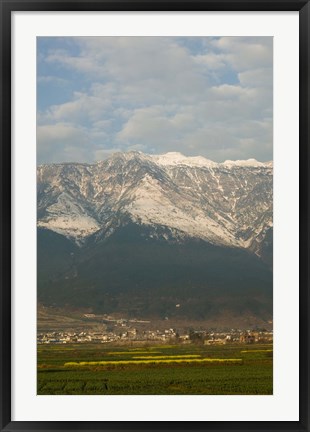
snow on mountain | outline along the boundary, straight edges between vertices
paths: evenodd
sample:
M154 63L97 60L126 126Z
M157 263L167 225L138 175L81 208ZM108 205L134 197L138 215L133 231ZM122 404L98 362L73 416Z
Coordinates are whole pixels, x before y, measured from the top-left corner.
M152 155L150 158L158 164L164 166L168 166L175 165L173 166L182 165L193 167L193 166L208 167L213 167L218 165L216 163L203 157L197 156L199 157L187 157L182 154L178 152L170 152L160 155Z
M100 226L98 222L88 214L82 206L74 202L71 196L64 192L63 192L57 197L57 201L49 206L46 210L47 216L42 220L38 220L38 227L47 228L65 236L67 236L75 238L77 242L84 237L89 235L99 230Z
M128 220L154 228L159 227L166 229L179 239L190 237L199 238L214 244L250 249L259 254L260 245L272 223L272 163L262 163L252 159L245 161L227 161L223 163L216 163L202 157L186 157L179 153L172 152L162 155L146 155L140 152L114 153L109 159L93 164L63 164L43 165L38 168L38 226L57 232L80 243L93 234L112 232L121 224L120 220Z
M133 192L131 202L124 206L124 210L133 216L133 220L141 222L147 225L157 225L164 226L178 230L185 235L200 238L221 244L240 244L229 231L224 232L222 228L217 221L205 214L204 210L189 201L186 193L174 192L174 196L171 196L170 191L165 191L157 180L147 175Z
M238 160L234 161L230 160L226 160L223 164L225 166L230 166L228 167L235 166L240 166L257 167L261 167L265 165L264 163L259 162L255 159L251 158L253 159L243 160Z

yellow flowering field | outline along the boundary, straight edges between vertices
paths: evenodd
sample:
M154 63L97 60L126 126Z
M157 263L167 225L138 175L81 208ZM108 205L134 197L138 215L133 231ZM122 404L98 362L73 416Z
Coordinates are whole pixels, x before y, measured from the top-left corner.
M127 355L146 354L150 354L150 351L116 351L114 352L107 352L108 355ZM161 354L161 352L159 351L152 351L151 354Z
M184 358L182 359L193 358L200 358L201 356L202 355L188 354L186 355L172 355L154 356L134 356L131 358L136 359L173 359Z
M233 359L223 358L219 359L213 358L205 358L193 359L191 358L187 359L181 358L183 359L166 359L154 360L156 359L148 360L132 360L98 361L92 361L86 362L88 361L78 362L68 362L64 364L65 367L90 366L121 365L128 365L147 364L184 363L237 363L242 364L243 360L241 359Z

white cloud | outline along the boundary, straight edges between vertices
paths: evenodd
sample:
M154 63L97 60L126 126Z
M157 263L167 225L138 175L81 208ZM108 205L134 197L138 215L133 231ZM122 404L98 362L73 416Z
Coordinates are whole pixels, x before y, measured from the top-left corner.
M38 147L42 159L52 157L52 147L58 154L58 158L77 155L89 161L103 157L115 149L123 150L138 149L148 152L182 151L190 155L203 155L213 160L238 159L253 157L263 160L271 159L272 151L272 38L203 38L203 49L191 50L180 44L178 38L146 37L115 37L92 38L74 38L75 51L51 49L45 59L46 65L57 65L58 70L64 69L79 74L79 80L83 83L70 100L58 105L52 105L39 114ZM66 150L58 144L61 139Z
M273 70L271 67L268 67L264 68L249 70L242 72L238 73L238 77L240 82L242 86L246 86L263 87L269 89L269 91L272 86L273 80Z
M47 160L50 162L70 162L74 161L81 162L85 162L89 161L88 148L88 141L89 139L87 131L82 128L76 127L72 125L64 123L56 123L52 125L43 125L37 127L37 153L38 163L41 163Z
M73 100L62 104L50 106L48 110L42 115L40 115L40 121L69 121L82 122L86 120L97 121L101 118L103 112L105 112L110 106L110 101L108 98L100 97L90 94L75 92Z
M224 37L210 41L211 45L221 52L220 56L237 71L240 71L265 67L270 67L272 64L273 49L272 51L272 38L268 37L261 37L257 38L253 37Z

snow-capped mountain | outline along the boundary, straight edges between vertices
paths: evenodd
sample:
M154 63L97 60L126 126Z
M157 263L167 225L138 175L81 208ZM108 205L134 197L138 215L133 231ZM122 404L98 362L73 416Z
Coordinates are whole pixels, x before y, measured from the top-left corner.
M168 153L164 155L147 155L137 152L114 154L107 160L93 164L56 164L39 166L37 171L38 183L38 300L44 304L85 309L101 313L117 313L123 316L206 320L211 323L215 321L222 323L237 322L242 326L263 325L272 318L272 163L262 163L252 159L245 161L228 161L219 164L201 157L186 157L178 153Z
M260 255L263 243L272 226L273 178L273 162L262 163L253 159L216 163L203 157L187 157L179 153L168 153L161 155L147 155L140 152L114 153L109 159L91 165L74 163L42 165L37 168L38 196L38 226L58 233L82 245L91 237L98 241L107 237L129 222L147 227L149 236L166 238L177 242L191 238L200 239L212 244L248 249Z

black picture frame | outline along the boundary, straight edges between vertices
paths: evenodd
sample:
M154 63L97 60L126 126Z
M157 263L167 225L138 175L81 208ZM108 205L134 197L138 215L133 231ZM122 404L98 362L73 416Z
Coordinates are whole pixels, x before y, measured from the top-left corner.
M309 0L206 0L178 1L170 0L157 2L142 0L96 0L92 1L80 0L71 1L19 0L0 0L1 38L1 141L0 151L1 171L1 193L0 197L1 221L0 273L1 277L0 303L1 311L0 351L1 357L0 382L0 419L1 431L49 431L84 430L88 431L131 430L157 431L184 430L229 431L233 430L264 431L279 430L310 431L309 414L309 296L309 178L310 160L308 151L309 141L309 49L309 35L310 11ZM299 117L300 216L300 234L299 238L300 252L300 286L299 321L300 329L299 340L300 344L299 409L299 421L286 422L282 421L270 422L262 421L226 422L222 421L202 422L153 422L133 422L115 421L111 422L43 421L11 421L11 248L11 78L11 14L15 11L173 11L299 11L299 64L300 76L299 103L300 113Z

